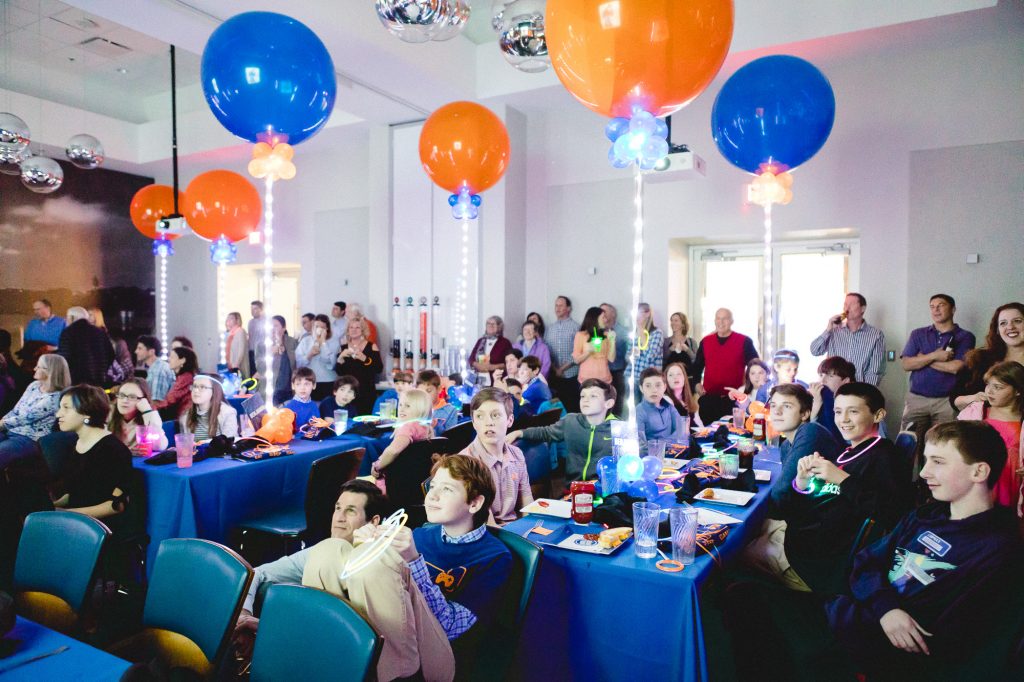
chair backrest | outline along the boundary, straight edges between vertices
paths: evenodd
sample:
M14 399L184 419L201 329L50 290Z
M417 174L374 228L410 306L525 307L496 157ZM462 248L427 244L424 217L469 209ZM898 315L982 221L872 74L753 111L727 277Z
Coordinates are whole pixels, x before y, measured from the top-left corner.
M383 640L366 621L344 600L329 593L312 588L293 585L273 585L268 592L262 610L249 678L254 682L284 680L338 680L359 681L374 678Z
M476 436L475 430L471 421L468 421L449 428L444 431L442 435L448 441L445 445L443 451L447 454L452 454L457 453L469 446Z
M490 526L489 531L509 549L513 556L512 568L501 607L496 615L495 624L514 637L518 636L518 630L524 617L532 595L532 591L538 569L544 550L538 545L514 532Z
M554 408L542 412L535 417L532 426L540 427L553 425L561 418L562 410L558 408Z
M170 447L173 447L175 442L174 437L178 430L179 426L178 420L162 421L162 428L166 437Z
M447 440L442 439L432 439L411 443L385 470L388 500L396 508L407 508L424 504L424 496L421 483L430 475L434 454L443 450Z
M253 575L253 570L245 560L230 549L212 541L188 538L164 539L158 549L146 598L142 625L167 630L185 636L197 645L210 662L216 664L225 650Z
M14 592L39 592L59 597L77 614L82 611L91 590L101 552L111 533L110 529L100 521L80 513L67 511L47 511L32 513L27 516L18 547L14 575Z
M56 431L45 435L37 441L45 461L52 477L56 479L63 478L75 458L75 448L78 438L77 433Z
M911 431L900 431L894 440L894 444L904 456L904 464L908 473L912 475L915 473L917 452L917 434Z
M306 529L302 538L309 544L313 544L329 537L333 511L341 486L357 476L362 460L365 455L365 448L356 448L315 460L310 470L305 499Z

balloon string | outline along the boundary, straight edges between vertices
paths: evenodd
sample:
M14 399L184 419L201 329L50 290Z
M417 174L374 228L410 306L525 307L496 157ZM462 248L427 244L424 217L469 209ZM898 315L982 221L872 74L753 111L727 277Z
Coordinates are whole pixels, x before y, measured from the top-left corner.
M629 387L627 399L628 411L628 421L630 430L635 432L636 426L635 403L636 375L636 365L638 345L637 330L639 323L639 308L642 284L643 238L644 219L643 210L643 176L639 166L634 165L634 225L633 260L631 314L633 318L630 335L630 345L631 351L630 358Z
M217 276L217 303L218 319L222 325L221 329L219 345L219 364L227 366L227 332L224 323L226 316L226 305L225 301L226 291L226 279L227 267L225 262L221 261L218 265Z
M264 208L264 246L263 291L264 371L262 375L265 386L265 401L268 411L273 411L273 399L275 380L273 370L272 317L271 319L272 301L273 259L272 245L273 241L273 189L274 179L272 174L268 174L265 179ZM254 373L257 368L251 368Z
M763 357L770 358L773 353L773 269L772 220L772 201L764 203L764 243L763 326L764 351Z

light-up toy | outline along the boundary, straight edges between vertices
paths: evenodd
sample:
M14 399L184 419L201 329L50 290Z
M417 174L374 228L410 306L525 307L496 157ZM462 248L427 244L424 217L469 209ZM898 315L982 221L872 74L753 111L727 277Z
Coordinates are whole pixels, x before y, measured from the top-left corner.
M384 554L391 545L399 530L407 523L408 515L403 508L396 511L381 522L378 527L377 533L373 539L361 545L368 548L360 554L350 559L340 573L340 580L346 580L371 565Z

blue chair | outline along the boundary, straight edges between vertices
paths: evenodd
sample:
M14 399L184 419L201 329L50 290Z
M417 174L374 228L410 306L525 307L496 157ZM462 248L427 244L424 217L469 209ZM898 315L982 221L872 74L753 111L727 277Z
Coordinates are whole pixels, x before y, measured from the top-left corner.
M486 681L506 679L516 652L521 627L532 597L532 592L543 553L543 548L514 532L490 526L488 530L508 548L513 558L511 571L490 629L468 639L471 649L460 638L453 642L457 666L457 679Z
M181 538L164 540L158 549L144 607L141 632L117 644L111 650L115 655L138 662L157 658L170 668L185 668L205 679L213 677L225 660L231 636L254 572L247 562L227 547L207 540Z
M442 437L447 439L443 452L446 454L454 454L460 452L464 449L469 446L476 436L475 430L471 421L467 421L447 429L442 433Z
M308 476L304 506L300 508L278 510L244 522L239 527L244 544L245 537L251 532L282 538L284 554L289 553L294 543L301 539L308 546L330 537L331 519L341 486L356 477L365 454L365 448L356 448L318 459L311 466Z
M47 511L32 513L27 516L18 547L13 580L15 605L18 613L51 629L70 634L80 626L82 613L88 610L88 598L95 579L101 553L111 533L110 529L100 521L80 513L67 511Z
M912 477L916 477L918 437L916 433L912 431L900 431L894 440L894 444L904 456L906 469Z
M383 640L367 622L345 601L329 593L312 588L292 585L272 585L268 591L261 615L250 672L252 682L287 680L340 680L354 681L374 679Z
M167 441L170 447L174 447L174 436L177 432L179 424L178 420L170 420L162 422L162 428L167 439Z

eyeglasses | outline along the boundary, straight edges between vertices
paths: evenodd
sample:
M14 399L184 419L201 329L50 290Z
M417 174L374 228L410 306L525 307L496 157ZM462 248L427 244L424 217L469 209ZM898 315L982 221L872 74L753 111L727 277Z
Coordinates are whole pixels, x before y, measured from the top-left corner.
M213 390L212 386L198 385L194 384L190 387L192 391L202 391L207 390L211 391Z
M121 393L120 392L116 394L116 399L132 402L136 402L142 399L144 397L140 395L133 395Z

